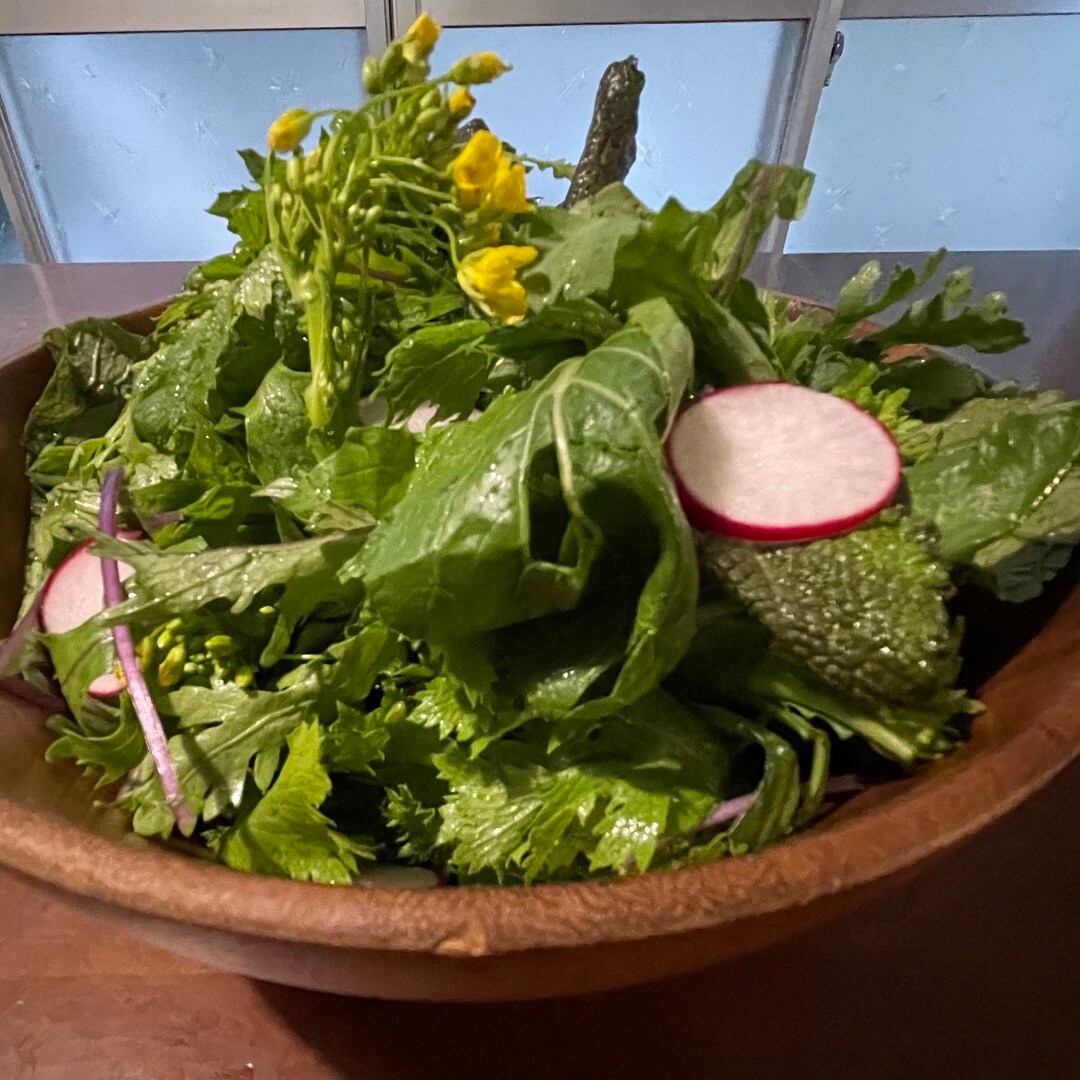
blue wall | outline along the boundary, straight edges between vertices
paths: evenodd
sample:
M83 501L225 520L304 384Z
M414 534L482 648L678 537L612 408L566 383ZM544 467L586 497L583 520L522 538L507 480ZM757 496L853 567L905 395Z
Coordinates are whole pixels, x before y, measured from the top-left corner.
M287 107L349 105L359 101L359 67L363 44L357 32L316 30L21 37L0 39L0 87L59 259L75 261L180 260L208 258L233 244L222 221L203 212L218 191L242 184L247 174L235 150L252 146L262 149L268 123Z
M787 251L927 250L943 245L956 250L1072 249L1080 248L1080 15L969 19L863 20L843 23L847 46L824 93L806 164L819 175L806 217L790 229Z

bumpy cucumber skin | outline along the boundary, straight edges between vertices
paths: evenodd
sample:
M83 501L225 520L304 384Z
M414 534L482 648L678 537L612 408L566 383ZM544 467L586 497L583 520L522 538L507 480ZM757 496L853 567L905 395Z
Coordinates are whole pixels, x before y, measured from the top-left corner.
M934 535L905 521L875 525L848 534L801 545L765 546L713 537L702 542L702 561L772 631L776 652L806 665L827 683L865 700L910 705L927 702L954 685L959 669L959 635L944 604L952 590L948 571L935 555Z

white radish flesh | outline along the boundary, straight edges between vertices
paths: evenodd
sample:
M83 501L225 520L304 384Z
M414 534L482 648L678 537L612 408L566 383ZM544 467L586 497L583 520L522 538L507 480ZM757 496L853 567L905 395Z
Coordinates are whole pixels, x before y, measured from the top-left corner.
M43 588L40 615L41 628L48 633L65 633L78 627L102 611L105 605L100 561L92 552L92 541L88 540L69 554L52 573ZM115 672L108 671L94 679L88 689L89 695L101 699L115 698L124 686ZM119 563L120 580L125 580L135 572L128 564ZM140 539L141 533L125 531L119 534L123 539Z
M108 672L94 679L87 688L90 696L100 700L107 700L117 697L123 689L124 684L118 675L114 672Z
M892 436L881 423L853 403L826 393L787 383L760 383L717 390L689 405L677 418L665 446L669 464L688 519L699 529L743 540L777 543L806 541L841 534L866 521L892 501L901 480L901 457Z
M41 611L41 626L48 633L64 633L78 627L103 610L105 605L100 561L91 551L93 541L86 541L67 556L53 572L44 586ZM131 576L133 568L120 563L121 580Z

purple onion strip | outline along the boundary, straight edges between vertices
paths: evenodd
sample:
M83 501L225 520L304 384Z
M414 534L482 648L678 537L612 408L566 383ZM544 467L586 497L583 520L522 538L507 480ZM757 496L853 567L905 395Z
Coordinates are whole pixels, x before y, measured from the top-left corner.
M856 774L840 774L827 780L823 790L825 795L854 794L863 791L867 785Z
M703 819L698 828L703 829L712 828L726 823L745 814L753 805L757 796L756 791L741 796L729 799L720 804Z
M700 830L717 827L742 816L752 807L757 797L757 791L729 799L720 804L709 813L696 828ZM828 795L853 794L864 790L866 786L859 777L853 774L842 774L831 778L826 781L823 794Z
M165 511L147 518L143 523L143 525L147 533L153 533L169 525L178 523L183 520L183 515L181 511L178 510L174 511Z
M166 799L181 830L187 834L194 828L195 818L181 789L160 718L136 657L130 627L119 625L112 628L112 634L129 696L142 729L149 753L162 784ZM107 473L102 487L99 514L99 530L110 536L115 536L118 495L124 476L123 468L114 468ZM101 564L104 598L107 609L122 603L125 597L119 576L118 564L114 559L101 557Z

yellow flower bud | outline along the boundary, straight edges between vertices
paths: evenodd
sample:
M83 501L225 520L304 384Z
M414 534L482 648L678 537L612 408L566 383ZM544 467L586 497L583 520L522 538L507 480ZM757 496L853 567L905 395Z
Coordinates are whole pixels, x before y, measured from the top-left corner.
M422 13L414 21L406 32L404 41L417 44L425 56L431 52L441 33L441 27L426 13Z
M462 289L481 309L506 323L520 322L527 310L526 290L516 277L516 272L536 259L538 255L537 248L530 246L503 245L483 249L466 256L458 266L457 279Z
M303 108L295 108L284 113L271 124L267 134L268 145L272 152L285 152L295 149L309 133L314 119L313 115Z
M492 52L481 52L458 60L449 70L447 74L450 80L462 84L469 85L487 83L511 69L499 56Z
M378 59L372 56L368 56L364 61L362 67L362 83L365 90L370 94L377 93L380 87L380 67Z
M180 682L183 675L184 663L186 659L186 650L183 643L178 643L171 648L158 668L158 680L160 685L167 688Z
M457 190L458 201L466 209L478 207L496 176L502 156L502 145L498 137L488 130L480 130L473 135L450 165L450 174Z
M451 114L455 120L460 120L467 116L476 104L475 98L466 86L458 86L448 97L448 106Z

